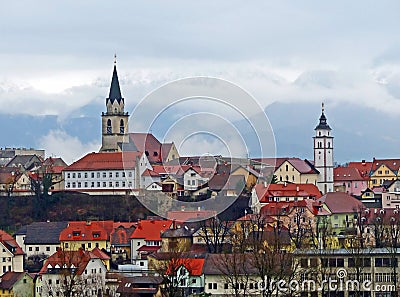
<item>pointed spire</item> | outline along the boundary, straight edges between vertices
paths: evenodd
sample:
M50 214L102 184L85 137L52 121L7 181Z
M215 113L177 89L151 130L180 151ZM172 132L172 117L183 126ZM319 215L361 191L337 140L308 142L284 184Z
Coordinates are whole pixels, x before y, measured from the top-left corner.
M315 130L320 129L331 130L330 126L327 123L327 119L324 113L325 107L324 108L324 104L322 101L322 111L321 115L319 119L319 123L315 129Z
M114 66L112 79L110 89L109 96L106 101L111 100L112 103L115 100L117 100L119 104L123 100L120 89L119 81L116 66L116 53L114 56Z

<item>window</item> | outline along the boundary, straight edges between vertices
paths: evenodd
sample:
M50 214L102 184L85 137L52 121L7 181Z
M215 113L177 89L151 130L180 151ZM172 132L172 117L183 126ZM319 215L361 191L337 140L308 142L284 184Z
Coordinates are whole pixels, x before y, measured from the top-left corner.
M88 182L84 182L84 187L87 188L88 186Z
M113 187L113 186L112 182L109 182L109 187Z
M286 165L286 171L289 171L288 165Z
M125 172L122 172L122 177L125 177Z
M116 172L115 175L116 178L120 177L119 176L119 172Z
M213 283L213 289L216 290L217 290L217 283Z
M81 188L81 182L78 182L78 188Z
M212 283L208 283L208 289L211 290L212 288Z
M78 173L77 177L80 178L81 178L81 173Z
M190 185L191 183L191 181L189 179L187 182L187 185Z
M88 178L88 173L86 171L84 174L85 179L86 178Z
M50 250L50 246L47 246L46 249L47 252L51 251Z
M74 181L72 184L73 189L74 188L76 187L76 183Z
M70 188L71 185L70 182L67 182L67 186L65 187Z
M111 121L109 118L107 121L107 134L111 134L112 132L112 128Z
M104 177L102 178L106 178L106 172L103 172L102 176Z
M195 180L192 180L192 184L194 187L195 183Z
M125 187L126 186L126 182L124 180L122 183L122 187Z
M106 187L106 182L103 182L103 187Z
M113 176L112 172L109 172L109 178L112 178Z
M119 182L117 182L119 181L115 182L115 187L119 187Z
M124 132L124 121L122 118L120 121L120 133L123 134Z
M97 178L100 178L100 172L97 172Z
M100 187L101 185L101 183L99 182L97 182L97 187Z
M91 187L93 188L95 186L95 182L91 182Z
M71 174L70 176L70 173L67 173L67 178L70 178Z
M91 172L91 178L94 178L95 177L95 173L93 172ZM98 174L99 174L99 173L98 172Z
M89 241L88 246L88 248L91 248L91 243Z
M76 173L73 173L72 176L74 178L76 178Z

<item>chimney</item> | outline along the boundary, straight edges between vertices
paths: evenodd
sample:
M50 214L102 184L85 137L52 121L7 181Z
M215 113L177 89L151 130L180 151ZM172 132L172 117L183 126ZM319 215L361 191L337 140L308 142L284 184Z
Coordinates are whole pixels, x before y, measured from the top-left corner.
M299 186L296 186L296 192L299 192Z
M264 186L266 189L268 185L266 181L264 181Z
M366 164L366 160L362 160L362 165L365 165Z
M285 180L284 185L285 188L287 186L287 182Z
M90 226L91 225L91 221L89 220L86 221L86 226Z

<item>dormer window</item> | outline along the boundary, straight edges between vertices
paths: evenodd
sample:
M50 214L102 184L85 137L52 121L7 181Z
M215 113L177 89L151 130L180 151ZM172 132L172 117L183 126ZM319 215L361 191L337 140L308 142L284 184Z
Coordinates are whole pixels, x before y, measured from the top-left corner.
M79 236L80 236L80 231L73 231L73 235L74 237Z
M99 238L100 236L100 234L98 233L93 233L93 238Z

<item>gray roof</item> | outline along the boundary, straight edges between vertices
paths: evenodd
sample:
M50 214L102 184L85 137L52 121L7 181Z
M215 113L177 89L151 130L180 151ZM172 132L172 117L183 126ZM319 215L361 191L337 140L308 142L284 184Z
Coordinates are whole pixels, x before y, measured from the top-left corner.
M68 222L64 221L62 222L35 222L27 226L25 241L25 244L60 244L59 238L61 231L67 227Z
M183 226L185 227L174 229L168 229L164 231L161 235L161 238L177 238L186 237L190 237L193 235L194 231L193 229L193 231L189 228L187 226Z
M203 268L203 275L225 275L232 272L230 271L235 268L231 266L234 261L233 257L243 257L236 260L237 261L245 261L244 265L235 269L239 274L241 269L243 270L243 274L258 275L258 271L255 267L251 265L251 254L241 254L235 253L237 254L207 254Z

